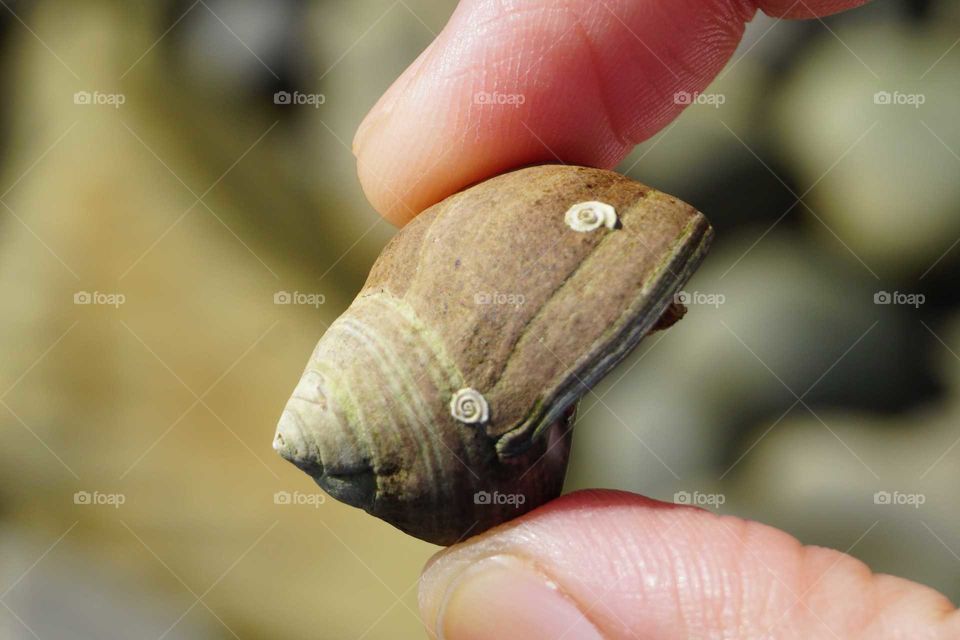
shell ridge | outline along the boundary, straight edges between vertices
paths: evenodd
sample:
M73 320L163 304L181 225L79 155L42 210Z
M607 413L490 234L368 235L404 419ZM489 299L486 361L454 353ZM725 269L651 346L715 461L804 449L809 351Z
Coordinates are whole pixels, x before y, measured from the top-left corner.
M464 377L454 362L446 353L440 340L435 337L431 329L419 319L414 309L402 299L389 296L378 301L403 316L414 330L417 336L421 338L420 342L437 364L436 368L426 367L427 372L447 374L445 378L432 377L439 395L453 397L453 391L465 385ZM424 402L423 409L427 419L422 423L424 433L429 436L432 420L450 418L446 402L440 403L443 407L431 407ZM452 455L458 464L464 465L472 474L476 475L472 467L439 438L439 447L433 448L442 464L447 455L440 448ZM450 489L445 481L438 484L444 489ZM432 437L426 437L425 440L434 441Z
M369 394L382 400L384 409L384 415L388 417L396 437L402 442L405 438L404 430L394 418L393 409L400 407L407 419L406 423L422 431L429 428L430 411L419 387L420 382L430 369L429 365L424 366L425 373L415 378L409 374L395 350L389 346L390 341L382 339L364 323L354 319L348 319L344 328L358 338L367 350L367 354L378 368L382 382L390 391L389 395L381 392ZM432 476L436 466L429 461L439 461L439 451L428 442L431 438L414 438L420 451L424 454L428 464L428 471ZM370 381L375 381L375 377L364 371L368 375L357 375L357 383L369 385ZM386 321L390 314L381 314L380 321ZM430 451L424 449L425 443Z
M432 477L436 475L437 466L443 467L439 451L429 442L430 438L416 437L424 428L421 417L415 409L411 410L407 403L400 400L416 398L419 394L403 388L402 384L397 385L398 379L388 368L383 355L377 352L369 337L365 336L362 326L348 326L344 329L361 340L373 362L380 367L384 384L388 385L387 394L378 384L369 384L376 379L368 375L358 375L354 384L363 385L374 393L364 393L364 397L377 398L382 408L383 419L376 424L387 427L387 422L397 441L415 443L427 473ZM404 423L417 429L414 433L406 433L394 413L398 407L403 411ZM379 485L380 477L378 472L378 495L380 489Z
M382 303L405 318L419 336L424 337L423 344L428 347L432 356L436 358L439 365L438 370L451 374L445 382L451 390L465 385L465 377L451 356L447 352L443 343L435 334L419 317L415 309L405 298L395 296L387 292L373 294L367 298L372 301Z
M591 262L604 244L614 237L614 231L608 231L590 250L588 254L555 286L546 298L544 304L532 315L526 321L511 346L510 354L500 366L496 376L498 383L494 386L495 390L502 378L502 373L506 370L517 352L516 346L520 343L527 334L531 326L546 313L549 303L587 264ZM641 198L637 199L636 204L646 200L651 191L647 191Z
M417 427L418 437L413 438L425 461L429 458L434 463L428 465L428 473L437 481L433 484L443 496L452 500L452 487L442 480L442 472L445 468L445 462L465 465L473 473L472 468L444 442L433 437L432 426L435 420L448 418L447 412L428 402L419 386L422 380L429 375L438 395L443 396L451 393L451 389L462 384L462 376L453 363L442 351L437 351L437 340L433 339L430 329L416 316L416 312L404 300L388 295L373 295L365 299L365 303L382 307L375 316L382 322L391 322L400 331L413 330L408 333L414 335L426 358L418 364L424 370L420 376L411 376L391 341L371 338L370 346L371 352L381 366L384 377L394 390L391 407L400 406L407 417L407 424ZM413 407L399 400L408 398L412 401ZM357 326L358 331L369 331L369 327ZM453 455L453 461L449 458L448 453ZM404 429L400 428L402 438ZM351 324L358 321L351 319Z
M662 311L671 301L671 295L649 295L650 290L672 294L683 286L701 262L712 238L712 231L705 217L699 211L684 228L683 232L670 246L669 257L657 264L654 274L648 281L653 285L643 290L635 299L643 302L638 308L634 303L623 310L614 326L622 327L613 335L601 334L586 353L598 353L597 345L611 344L615 346L604 357L568 367L568 384L559 388L549 397L536 404L536 409L518 425L502 434L497 444L498 453L508 457L522 453L551 422L561 415L568 405L584 394L578 390L590 388L637 345L660 317L655 313L641 313L645 304L655 312L658 305ZM532 427L534 431L525 446L515 445ZM677 248L688 244L695 238L696 243L689 252L676 252ZM679 277L671 279L665 276L675 271L672 267L680 265ZM643 322L623 322L623 317L639 317Z
M592 248L588 254L564 277L550 293L541 307L527 320L519 333L510 350L510 354L504 361L498 372L496 384L494 390L498 388L503 378L502 373L506 371L516 355L520 350L516 348L528 334L531 326L545 314L549 312L549 304L574 278L577 274L583 270L596 259L600 249L612 239L618 231L608 231ZM526 419L522 418L519 423L505 430L502 425L494 435L502 436L517 429L529 419L529 413ZM643 193L641 197L635 200L631 209L647 200L655 191L651 189ZM540 413L534 404L533 414ZM536 404L540 404L539 397Z
M359 424L364 424L365 416L365 409L357 400L351 389L351 380L344 380L342 373L332 369L322 359L312 358L308 365L308 369L315 370L325 376L330 393L340 406L343 416L343 421L337 420L338 428L347 432L348 437L352 436L361 441L360 445L368 450L372 450L372 443L366 430L361 430L355 434L351 434L348 424L353 421ZM345 323L338 320L327 332L345 331ZM338 461L344 456L342 452Z
M465 192L452 195L446 202L446 207L435 209L440 203L429 208L418 216L415 220L428 216L434 218L428 221L428 225L419 248L416 264L413 271L412 281L416 280L429 253L429 248L436 243L435 237L441 226L436 223L456 210L456 202ZM415 309L407 303L406 297L411 289L407 288L402 297L392 296L397 302L401 300L409 307L409 311L415 315ZM442 250L449 253L446 243L439 243ZM479 233L477 226L472 227L474 234ZM421 320L417 317L417 325L424 326Z
M496 226L499 213L489 202L484 210L457 208L456 199L466 196L471 192L467 190L451 197L452 202L440 209L430 222L421 245L413 278L417 277L426 260L428 269L431 263L439 263L446 259L458 258L446 243L437 240L450 232L448 218L454 215L454 223L459 222L458 217L471 223L457 225L458 233L457 241L469 247L478 244L477 239L486 234L490 225ZM465 386L475 387L484 391L492 390L487 380L498 380L505 369L512 353L531 323L542 315L542 307L525 320L511 341L507 342L504 334L497 336L501 343L507 345L507 356L499 363L496 358L487 359L483 364L497 367L470 372L476 376L468 376L456 361L448 353L447 345L439 338L435 343L435 348L442 353L456 370L461 380L453 389ZM602 236L587 253L562 280L555 285L544 298L545 302L550 300L563 285L580 267L585 259L592 255L607 238ZM490 285L491 279L484 277L488 266L481 262L471 266L463 265L464 269L478 280L478 284L489 290L496 290ZM563 221L563 209L555 211L543 211L542 216L544 224L559 214L561 236L550 248L557 246L570 231ZM416 314L416 305L410 303L409 298L415 291L422 296L423 292L411 287L401 296L395 296L405 303L411 313ZM507 174L490 180L486 184L505 178ZM436 300L423 300L429 304L436 304ZM648 194L644 193L637 201L641 200ZM470 363L464 363L469 369ZM418 316L418 324L422 326Z

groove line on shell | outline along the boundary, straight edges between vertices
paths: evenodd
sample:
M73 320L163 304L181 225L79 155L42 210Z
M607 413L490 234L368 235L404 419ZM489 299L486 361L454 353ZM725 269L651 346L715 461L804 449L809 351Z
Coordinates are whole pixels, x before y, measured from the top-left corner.
M418 446L426 467L427 475L437 476L437 470L443 468L443 453L427 435L430 430L430 417L429 404L422 394L420 384L430 372L434 363L425 366L422 373L414 378L404 366L404 362L392 345L364 322L351 319L343 323L344 329L363 345L364 353L379 375L369 376L370 369L362 369L367 374L357 376L352 383L358 389L365 389L362 397L379 398L382 409L382 415L391 426L395 437L402 442L407 441L409 435L404 428L406 424L421 436L408 439ZM390 393L384 394L380 383L384 384ZM384 320L392 316L383 316Z
M530 334L531 327L541 320L546 314L551 313L550 306L550 301L558 297L563 289L570 285L571 281L575 280L579 273L597 260L603 248L619 236L611 234L606 234L598 240L588 253L580 261L573 270L568 273L546 297L546 301L535 314L528 319L517 336L506 359L500 366L493 391L494 395L500 389L500 383L513 363L515 355L521 352L521 345L527 340L533 339ZM632 211L641 207L652 191L648 191L627 211ZM514 423L511 428L505 428L501 423L498 428L498 434L507 433L517 427L519 423Z
M379 322L389 323L393 329L417 337L416 343L406 343L406 347L424 350L421 356L413 358L420 363L424 370L418 375L412 375L397 349L403 349L404 345L395 345L380 335L376 328L356 319L341 319L345 327L366 343L366 355L374 359L383 375L383 383L392 388L390 407L401 410L406 416L406 424L415 428L418 433L411 441L417 445L427 464L427 474L435 480L432 485L436 490L438 499L453 500L452 488L444 479L444 474L459 465L466 469L474 478L480 479L473 467L478 461L471 458L465 460L442 439L432 438L433 415L428 401L419 385L428 379L433 388L433 393L439 394L443 388L457 388L464 379L430 329L402 299L389 294L366 297L363 304L382 308L377 315ZM401 423L385 404L388 411L387 416L392 425L399 430L398 437L405 439ZM369 385L374 379L365 374L354 381L357 386ZM371 397L384 396L370 388Z
M700 260L694 261L693 267L687 259L687 268L679 276L672 267L675 262L682 265L685 259L677 248L687 245L698 231L703 232L694 250L702 256L706 251L712 238L712 230L703 214L697 213L684 227L681 233L670 246L669 251L654 266L645 286L641 289L641 297L648 299L655 288L662 287L669 274L676 282L685 282ZM616 363L630 352L662 313L646 314L645 329L641 330L626 325L619 338L606 342L620 346L618 355L607 355L607 359L614 357ZM593 363L591 370L573 365L565 376L576 378L570 386L574 388L583 386L590 388L602 379L612 366L601 361ZM499 452L505 451L512 433L518 433L532 424L538 427L535 433L555 419L549 411L541 410L530 415L522 422L502 434L502 439L496 444ZM548 407L564 406L578 399L576 392L559 388L552 396L544 399L543 406ZM621 318L643 315L634 308L625 308L616 324L625 324ZM662 298L664 305L672 298L673 292ZM632 340L628 337L631 332L638 339ZM679 288L680 284L675 284L674 289Z
M587 265L588 261L595 259L595 255L615 236L606 233L591 249L588 254L581 259L580 263L561 280L549 293L546 297L547 302L552 299ZM546 311L548 304L543 304L538 311L527 319L517 335L509 350L509 354L504 362L500 364L495 380L498 381L503 377L503 373L509 368L514 355L518 352L518 347L529 332L529 327L539 320ZM654 190L648 190L639 197L626 212L642 207Z

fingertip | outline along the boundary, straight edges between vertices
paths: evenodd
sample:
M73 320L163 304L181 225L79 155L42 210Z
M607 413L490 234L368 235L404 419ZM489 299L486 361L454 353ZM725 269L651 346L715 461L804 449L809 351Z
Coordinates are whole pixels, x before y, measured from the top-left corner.
M376 210L394 224L402 225L433 204L471 184L524 165L553 162L612 168L638 143L652 136L685 108L675 95L702 91L726 63L741 38L745 24L759 8L779 17L814 17L861 5L867 0L710 0L608 0L598 3L593 0L504 2L500 0L463 0L440 35L395 82L362 123L353 142L363 189Z
M422 165L428 155L423 149L433 137L443 136L444 132L436 121L430 124L434 129L418 126L416 115L410 107L423 92L418 87L420 74L435 50L441 45L443 37L441 33L393 83L362 120L352 142L352 151L357 160L359 181L366 197L380 214L392 224L400 228L427 207L449 194L436 195L422 192L424 187L430 187L433 183L430 179L422 180L427 172ZM394 124L413 121L414 125L398 127Z
M697 0L680 0L670 8L653 0L556 3L538 0L517 4L470 0L461 3L454 17L430 48L399 78L362 124L354 142L362 187L376 209L393 223L404 223L429 206L471 184L521 166L549 162L613 168L639 140L647 138L683 108L672 100L675 91L707 84L725 59L714 50L732 53L744 25L723 9L720 27L698 17L703 8ZM726 3L711 4L711 11Z

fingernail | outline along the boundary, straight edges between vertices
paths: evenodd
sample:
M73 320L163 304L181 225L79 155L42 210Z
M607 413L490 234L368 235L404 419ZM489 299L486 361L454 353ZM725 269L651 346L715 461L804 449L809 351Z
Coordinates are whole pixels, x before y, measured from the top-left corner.
M540 572L530 563L512 556L498 555L468 566L461 575L453 578L440 609L436 625L439 637L445 640L478 640L512 638L539 639L573 638L585 640L602 640L602 635L580 610L574 600L563 593L556 583Z

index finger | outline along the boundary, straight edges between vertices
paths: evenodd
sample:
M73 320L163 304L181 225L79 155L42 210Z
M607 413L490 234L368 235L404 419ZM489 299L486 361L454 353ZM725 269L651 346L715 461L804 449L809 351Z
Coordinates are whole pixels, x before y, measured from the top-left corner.
M812 17L863 4L866 0L524 0L463 0L440 35L395 82L363 121L353 142L361 183L371 203L387 220L401 226L427 207L470 184L526 164L560 162L606 168L614 167L632 148L670 122L685 107L674 100L674 93L704 90L732 55L747 23L758 10L788 17Z

